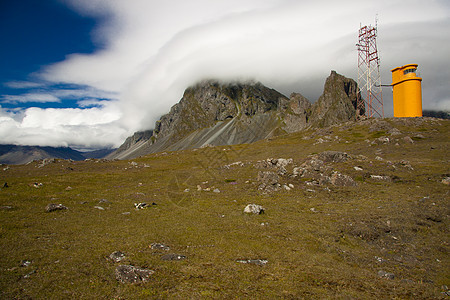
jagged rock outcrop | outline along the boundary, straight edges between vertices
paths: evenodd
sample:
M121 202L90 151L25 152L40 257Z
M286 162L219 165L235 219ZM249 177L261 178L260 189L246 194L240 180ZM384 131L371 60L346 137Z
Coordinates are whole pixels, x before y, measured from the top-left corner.
M357 84L354 80L338 74L333 70L327 79L324 86L324 92L314 104L311 111L309 122L310 125L314 127L326 127L351 120L356 120L359 115L363 115L364 111L357 111L357 98L359 91Z
M131 159L139 156L162 151L170 151L211 146L250 143L281 134L299 131L310 126L323 127L357 119L356 98L359 91L356 82L332 71L325 84L323 95L313 105L299 93L294 93L288 98L275 90L258 83L222 83L213 80L205 81L187 89L179 103L175 104L168 113L156 122L154 130L139 132L128 138L119 149L106 158L113 159Z

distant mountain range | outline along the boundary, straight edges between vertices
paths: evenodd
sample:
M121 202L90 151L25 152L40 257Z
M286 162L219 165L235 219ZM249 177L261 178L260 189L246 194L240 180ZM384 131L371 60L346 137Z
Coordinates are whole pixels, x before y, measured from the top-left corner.
M47 158L54 158L78 160L84 160L90 158L103 158L115 150L116 149L108 149L89 152L82 152L66 147L51 147L29 146L7 145L0 145L0 163L7 164L25 164L34 160L39 160Z

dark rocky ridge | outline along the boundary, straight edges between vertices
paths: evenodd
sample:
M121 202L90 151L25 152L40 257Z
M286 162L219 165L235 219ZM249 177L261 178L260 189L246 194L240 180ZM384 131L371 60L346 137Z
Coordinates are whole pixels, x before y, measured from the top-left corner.
M113 159L129 159L148 154L163 151L171 151L208 146L227 145L249 143L281 134L299 131L310 126L317 127L323 127L357 119L356 102L358 90L357 84L354 80L347 78L332 71L325 83L323 95L313 104L300 94L294 93L288 98L275 90L258 83L221 83L211 80L202 82L186 90L181 100L171 108L170 112L157 121L154 130L139 132L128 138L122 146L106 158Z

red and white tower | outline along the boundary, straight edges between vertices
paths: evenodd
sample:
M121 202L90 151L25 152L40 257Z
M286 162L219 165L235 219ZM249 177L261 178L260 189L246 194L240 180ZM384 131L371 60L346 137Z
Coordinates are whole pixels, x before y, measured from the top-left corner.
M359 40L356 45L358 50L358 85L361 91L361 95L358 96L357 108L358 108L360 112L365 112L366 117L384 117L384 113L381 82L380 71L380 61L378 53L376 41L377 35L377 21L375 27L370 26L360 26L359 33Z

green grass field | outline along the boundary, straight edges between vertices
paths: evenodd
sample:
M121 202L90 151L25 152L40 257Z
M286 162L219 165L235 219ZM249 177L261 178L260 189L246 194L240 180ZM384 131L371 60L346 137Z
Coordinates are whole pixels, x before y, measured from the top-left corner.
M39 169L39 162L18 166L0 166L0 184L8 183L0 192L0 299L135 299L151 298L200 299L344 298L355 299L448 299L446 286L450 286L449 234L450 186L441 182L450 175L449 153L450 121L425 119L403 120L386 119L402 133L391 137L387 130L368 130L373 122L351 123L320 130L310 130L245 145L226 146L155 154L129 161L97 161L71 162L60 159ZM355 158L344 162L330 163L330 167L353 178L358 186L307 185L308 178L290 176L294 165L299 166L310 156L327 150L344 151ZM294 189L265 193L258 190L256 161L268 158L292 158L294 163L288 167L288 175L281 177L280 183L294 185ZM115 268L120 264L128 264L156 271L148 282L137 284L123 284L115 279ZM251 203L262 205L266 213L259 215L248 215L243 212L245 206ZM107 258L113 251L123 251L127 256L121 263L114 263ZM45 209L48 203L61 203L69 209L47 213ZM186 260L166 261L160 257L168 253L185 254ZM243 264L237 260L260 259L269 261L265 265ZM151 243L162 243L170 247L170 251L150 249ZM147 209L136 210L133 203L150 203ZM390 143L370 143L383 136L389 137ZM388 176L394 180L374 180L370 175ZM379 271L395 274L393 278L379 277ZM238 161L243 162L226 168L222 167ZM23 261L30 261L29 266L21 266ZM355 159L362 154L368 159ZM408 135L414 143L404 140ZM326 141L318 144L319 137Z

